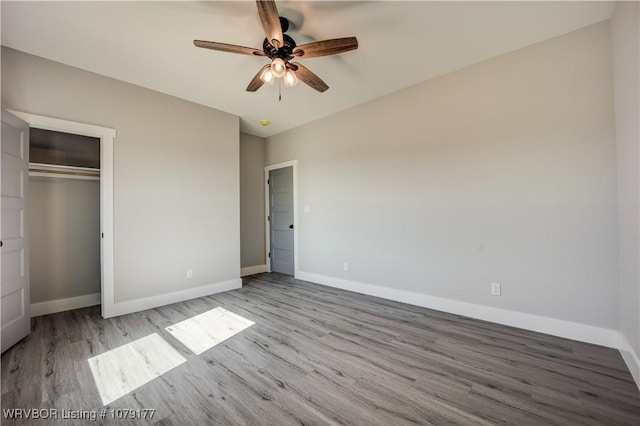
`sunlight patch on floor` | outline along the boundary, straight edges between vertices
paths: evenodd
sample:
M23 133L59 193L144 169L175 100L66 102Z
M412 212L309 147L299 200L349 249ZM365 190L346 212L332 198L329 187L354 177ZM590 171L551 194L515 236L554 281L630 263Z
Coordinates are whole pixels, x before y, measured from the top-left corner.
M87 359L104 406L123 396L185 362L185 358L176 351L172 346L156 333L154 333L94 357Z
M166 328L164 329L197 355L200 354L232 336L240 332L254 324L255 323L221 307L218 307Z

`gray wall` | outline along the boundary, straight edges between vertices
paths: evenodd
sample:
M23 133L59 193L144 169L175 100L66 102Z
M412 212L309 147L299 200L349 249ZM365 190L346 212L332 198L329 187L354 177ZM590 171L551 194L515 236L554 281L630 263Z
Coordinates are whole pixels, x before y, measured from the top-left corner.
M615 99L615 112L618 170L619 216L620 297L620 331L629 343L636 359L640 356L640 212L640 175L639 171L640 153L640 131L639 127L640 113L639 101L640 91L639 83L640 77L639 67L640 59L640 8L638 2L617 2L612 21L613 61L613 75ZM635 369L631 370L640 385L640 365L636 365Z
M265 264L264 188L264 174L266 143L264 139L246 134L240 133L240 205L241 267L247 267Z
M267 139L267 165L298 158L299 174L299 268L305 272L597 326L618 329L617 199L610 33L608 21L483 62ZM490 282L502 283L502 297L490 296ZM350 271L343 271L343 261L350 263Z
M30 177L29 182L30 267L31 303L36 303L96 293L100 293L100 181Z
M119 302L159 295L238 278L240 269L239 200L239 120L236 116L136 86L2 47L2 103L7 107L21 111L113 128L117 131L114 153L115 300ZM187 280L185 271L191 267L195 277Z

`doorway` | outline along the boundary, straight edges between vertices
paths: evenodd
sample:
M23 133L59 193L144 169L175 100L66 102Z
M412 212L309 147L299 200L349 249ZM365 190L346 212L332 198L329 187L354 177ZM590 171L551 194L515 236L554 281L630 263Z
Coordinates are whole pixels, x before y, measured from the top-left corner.
M113 189L113 161L114 141L116 134L115 130L98 126L91 125L15 111L9 111L29 124L30 128L91 137L99 139L100 162L100 225L99 229L100 235L100 300L102 315L105 319L114 315L114 258ZM73 306L61 306L59 310L73 309Z
M265 208L266 216L265 220L266 240L266 263L268 272L276 272L288 275L295 276L298 270L297 239L298 234L297 207L297 161L287 162L265 167Z
M66 310L97 305L101 303L100 248L100 138L40 129L31 126L29 134L29 203L28 224L30 228L29 239L30 300L31 316L39 316Z

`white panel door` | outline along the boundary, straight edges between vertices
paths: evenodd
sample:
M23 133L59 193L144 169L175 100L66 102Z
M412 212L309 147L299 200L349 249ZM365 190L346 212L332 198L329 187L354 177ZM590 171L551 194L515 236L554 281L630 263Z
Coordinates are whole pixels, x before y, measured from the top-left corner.
M285 168L273 170L269 172L270 228L270 235L271 271L290 275L294 275L294 237L293 186L293 167L285 167Z
M28 180L29 130L28 124L2 109L2 123L0 144L1 158L0 181L0 209L1 213L0 230L1 252L0 271L1 281L0 285L1 351L3 352L30 333L29 303L30 305L27 198Z

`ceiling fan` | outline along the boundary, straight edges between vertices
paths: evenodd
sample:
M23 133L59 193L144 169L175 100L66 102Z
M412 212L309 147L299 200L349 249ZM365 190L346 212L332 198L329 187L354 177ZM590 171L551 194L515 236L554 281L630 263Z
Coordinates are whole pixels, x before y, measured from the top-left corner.
M194 40L194 46L226 52L256 56L268 57L272 62L262 67L247 86L246 91L255 92L265 83L272 84L276 78L283 78L285 86L291 87L297 84L299 80L320 92L326 91L329 87L326 83L302 64L290 61L295 58L300 59L319 57L337 54L357 49L358 43L356 37L339 38L313 42L297 46L294 40L289 35L285 34L289 27L289 22L286 18L280 17L274 0L256 0L258 11L266 36L263 42L262 50L230 44L199 40Z

